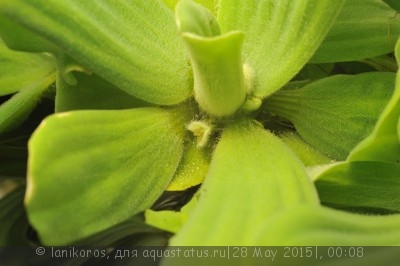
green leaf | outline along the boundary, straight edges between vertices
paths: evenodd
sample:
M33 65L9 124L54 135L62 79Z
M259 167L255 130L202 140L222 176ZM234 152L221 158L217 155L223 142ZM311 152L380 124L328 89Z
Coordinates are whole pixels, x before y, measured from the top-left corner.
M175 12L178 24L184 41L189 52L193 69L195 98L201 108L205 111L212 115L219 116L226 116L234 114L244 102L246 97L246 93L241 52L244 39L243 33L236 31L220 36L220 31L219 26L214 16L206 9L200 5L190 1L186 0L178 3Z
M242 30L246 35L246 40L244 44L244 51L245 61L255 72L255 96L266 97L280 88L292 78L304 65L308 61L324 38L339 12L344 0L331 1L325 0L303 0L299 1L285 0L277 1L271 0L259 1L247 0L243 1L231 0L220 0L218 18L223 33L235 30Z
M314 205L318 204L317 196L313 186L305 171L304 167L297 157L276 137L263 129L261 125L251 121L244 120L227 126L223 133L214 153L207 176L199 194L199 201L181 230L171 241L171 245L183 246L188 245L250 245L255 244L252 240L257 232L260 225L271 216L287 208L303 203Z
M371 216L356 214L352 214L322 207L317 207L316 206L301 206L282 212L271 219L264 224L258 235L258 240L255 241L255 245L266 246L361 246L400 245L400 215L376 216Z
M137 107L143 107L151 105L130 95L96 75L87 75L87 74L79 72L73 75L77 81L76 85L70 85L62 78L59 72L57 83L57 89L55 107L56 112L70 111L73 110L96 109L127 109Z
M7 101L0 106L0 134L7 132L15 128L21 124L28 116L37 104L42 94L55 80L55 68L52 73L47 73L47 76L39 77L35 80L31 81L31 83L27 85L14 95Z
M43 54L37 54L18 52L9 49L0 38L0 69L3 69L0 72L0 96L16 93L9 99L0 105L0 134L3 134L19 126L27 117L37 104L42 94L55 80L55 60L50 56Z
M395 75L391 73L370 72L353 76L347 75L337 75L316 81L299 89L291 90L281 90L268 99L265 105L268 110L291 121L304 140L331 158L344 161L350 151L372 131L381 113L390 99L394 86Z
M0 38L0 69L3 71L0 71L0 96L11 94L16 92L27 86L41 77L46 76L50 73L55 71L55 60L51 57L47 55L19 52L13 51L6 46Z
M177 168L182 154L184 132L185 134L184 119L178 114L188 110L165 110L157 108L140 108L121 111L79 111L56 114L43 121L32 137L29 143L28 182L27 194L25 201L30 221L37 230L43 243L50 245L64 245L88 236L112 226L150 207L166 188Z
M396 11L391 8L381 0L347 0L340 13L328 34L310 61L314 63L338 62L347 61L352 61L376 56L386 54L392 52L397 39L400 34L400 16L397 15Z
M398 126L397 126L400 115L400 71L398 71L396 78L396 85L392 96L379 118L371 134L355 147L349 155L348 158L349 161L376 161L396 163L400 163L400 142L398 136ZM395 52L398 65L400 62L400 39L396 45Z
M53 44L47 41L38 35L28 30L22 26L14 22L8 18L0 14L0 35L1 37L7 45L9 47L14 50L29 52L54 52L59 49Z
M358 209L362 211L369 212L373 211L400 212L400 181L399 177L400 169L399 165L380 162L347 162L335 165L316 177L315 184L320 197L321 203L332 207L344 209Z
M76 0L70 1L44 0L32 1L16 0L8 0L0 2L0 13L55 44L84 67L90 70L130 94L141 99L158 104L174 104L183 101L192 94L192 83L183 45L179 38L172 12L159 0L138 1L125 1L112 2L106 1L84 2Z

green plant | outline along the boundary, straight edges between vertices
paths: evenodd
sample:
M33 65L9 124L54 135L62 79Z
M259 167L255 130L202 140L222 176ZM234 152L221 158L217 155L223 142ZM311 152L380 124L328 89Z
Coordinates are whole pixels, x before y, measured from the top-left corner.
M140 233L157 234L161 233L143 222L176 234L168 242L172 245L400 245L400 197L400 144L400 79L395 75L400 54L400 43L395 44L400 32L400 15L381 0L288 0L240 1L232 0L164 1L112 1L1 0L0 7L1 65L4 71L0 77L0 95L15 94L0 106L1 151L8 155L14 151L11 140L41 98L55 100L55 114L45 118L30 137L25 202L29 222L38 233L40 242L45 245L64 245L76 243L112 245L129 235L134 240ZM179 212L153 205L163 193L171 193L180 204L172 204ZM1 216L7 226L1 233L0 243L8 244L15 219ZM202 184L201 188L189 202L175 197L182 191ZM13 209L21 210L21 205L8 198L22 195L21 188L2 199L0 204L17 204ZM145 221L138 221L137 215L145 211ZM8 178L14 174L5 171L0 174Z

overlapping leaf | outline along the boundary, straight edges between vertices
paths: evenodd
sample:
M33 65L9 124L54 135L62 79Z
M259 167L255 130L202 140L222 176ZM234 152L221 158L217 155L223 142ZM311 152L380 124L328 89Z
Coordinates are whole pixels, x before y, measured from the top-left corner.
M34 134L29 144L28 187L25 201L30 221L38 231L43 243L50 245L60 245L69 243L88 236L118 223L150 207L165 189L173 176L181 158L184 129L182 118L177 118L175 112L154 108L143 108L121 111L80 111L55 115L45 120Z
M0 96L11 94L21 90L25 87L54 71L55 67L55 60L48 55L19 52L14 51L8 48L0 38Z
M383 213L400 212L400 179L399 177L400 169L399 165L381 162L347 162L333 166L323 173L315 182L322 204L328 205L337 208L344 209L366 213Z
M267 100L266 109L291 121L294 125L297 131L306 141L331 158L344 160L352 149L372 131L378 119L392 95L394 87L395 75L391 73L370 72L353 76L341 75L332 76L312 83L300 89L290 90L281 90Z
M400 205L398 197L398 192L400 187L398 179L400 171L399 167L400 153L400 143L398 135L398 122L400 114L400 85L399 74L397 74L396 81L396 87L389 101L384 109L370 134L353 149L344 163L337 165L328 166L320 171L316 171L314 175L320 196L326 204L338 207L351 208L360 208L368 211L368 206L371 212L375 211L380 212L398 212ZM400 43L396 44L396 57L399 59Z
M339 15L332 26L328 34L312 58L310 62L317 63L350 61L373 57L385 54L392 52L397 39L400 34L400 16L391 8L381 0L347 0L345 3Z
M8 18L0 14L0 35L1 37L7 45L9 47L14 50L29 52L55 52L59 49L55 45L47 41L35 33L30 31L14 22Z
M23 25L58 46L79 63L130 94L147 101L159 104L174 104L182 101L191 95L192 91L188 64L182 44L179 39L172 12L160 1L156 0L142 1L135 1L127 0L115 2L99 1L94 2L45 0L37 1L12 1L0 2L0 13L12 20Z
M296 74L311 57L327 33L331 25L334 21L344 1L312 0L293 1L289 0L276 1L272 0L258 1L248 0L244 1L234 0L220 0L218 18L223 33L235 30L242 30L246 35L246 40L244 46L244 61L254 69L256 75L255 86L255 95L261 97L268 96L280 88Z
M23 122L37 104L42 94L55 80L55 64L54 59L47 55L39 54L32 54L12 51L6 47L4 43L0 39L0 67L2 70L0 73L0 96L16 93L9 99L0 106L0 135L15 128Z
M62 78L60 74L58 76L56 98L55 106L56 112L61 112L65 111L89 109L127 109L137 107L142 107L149 106L149 103L142 101L123 91L96 75L89 75L82 73L73 73L77 81L75 85L70 85Z
M371 134L355 147L349 155L348 158L349 161L378 161L394 163L400 163L400 144L398 136L398 126L397 126L400 115L400 71L398 71L396 78L396 87L390 99L378 120ZM395 53L398 65L400 62L400 41L398 41L395 48Z
M267 218L284 209L303 203L314 205L318 204L318 199L302 164L288 148L276 137L262 128L259 124L249 121L242 121L237 124L229 125L224 131L214 153L207 176L201 190L198 203L180 232L172 240L170 245L253 245L252 239L258 228Z
M15 128L23 122L34 108L37 104L39 100L41 95L55 80L55 73L51 73L47 76L41 78L44 78L37 80L23 88L21 91L11 97L7 102L3 103L0 107L0 134L11 130Z
M268 221L264 225L264 230L259 232L257 245L266 246L282 245L287 246L358 246L400 245L400 230L399 226L400 220L400 215L380 216L369 216L356 214L352 214L323 207L307 206L301 206L281 213Z

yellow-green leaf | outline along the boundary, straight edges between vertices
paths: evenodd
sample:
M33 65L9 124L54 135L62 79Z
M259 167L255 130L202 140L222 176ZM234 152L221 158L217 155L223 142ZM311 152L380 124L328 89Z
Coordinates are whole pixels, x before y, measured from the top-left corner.
M37 231L43 243L49 245L64 245L96 233L114 225L150 207L166 188L177 169L182 154L184 133L185 133L184 121L176 115L176 111L168 111L156 108L140 108L131 110L115 111L80 111L60 113L45 119L33 135L29 143L28 186L25 201L29 219Z
M253 239L259 228L268 218L285 209L303 203L318 205L318 199L311 181L308 177L302 164L292 151L275 136L265 130L255 122L245 120L228 126L224 131L213 155L208 173L201 189L198 203L182 228L169 244L174 245L254 245Z
M192 82L188 62L183 45L179 37L172 12L159 0L134 1L130 0L112 1L83 1L75 0L69 1L47 0L30 1L18 0L6 0L0 2L0 14L36 33L57 46L87 69L97 74L126 92L146 101L159 104L173 104L181 102L192 95Z
M333 1L327 0L266 0L262 1L244 0L219 0L219 8L218 19L223 33L235 30L243 31L246 35L244 46L244 60L255 72L255 95L261 97L266 97L280 88L294 76L310 58L324 38L340 10L344 0L337 0Z

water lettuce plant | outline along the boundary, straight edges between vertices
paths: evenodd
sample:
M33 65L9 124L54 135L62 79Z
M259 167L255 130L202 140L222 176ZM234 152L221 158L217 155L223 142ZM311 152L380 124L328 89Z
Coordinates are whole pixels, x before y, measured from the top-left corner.
M4 101L0 108L1 179L12 183L15 188L0 201L1 244L70 245L74 244L101 245L129 244L212 245L400 245L400 119L400 75L396 73L400 57L400 21L394 1L368 0L250 0L112 1L0 0L0 66L0 95ZM49 101L54 103L54 112L43 119L32 134L24 126L32 117L31 113ZM16 144L14 136L29 136L26 177L20 169L27 157L15 155L17 148L25 149L24 138ZM36 242L24 234L31 226L37 234ZM21 163L9 166L9 161Z

